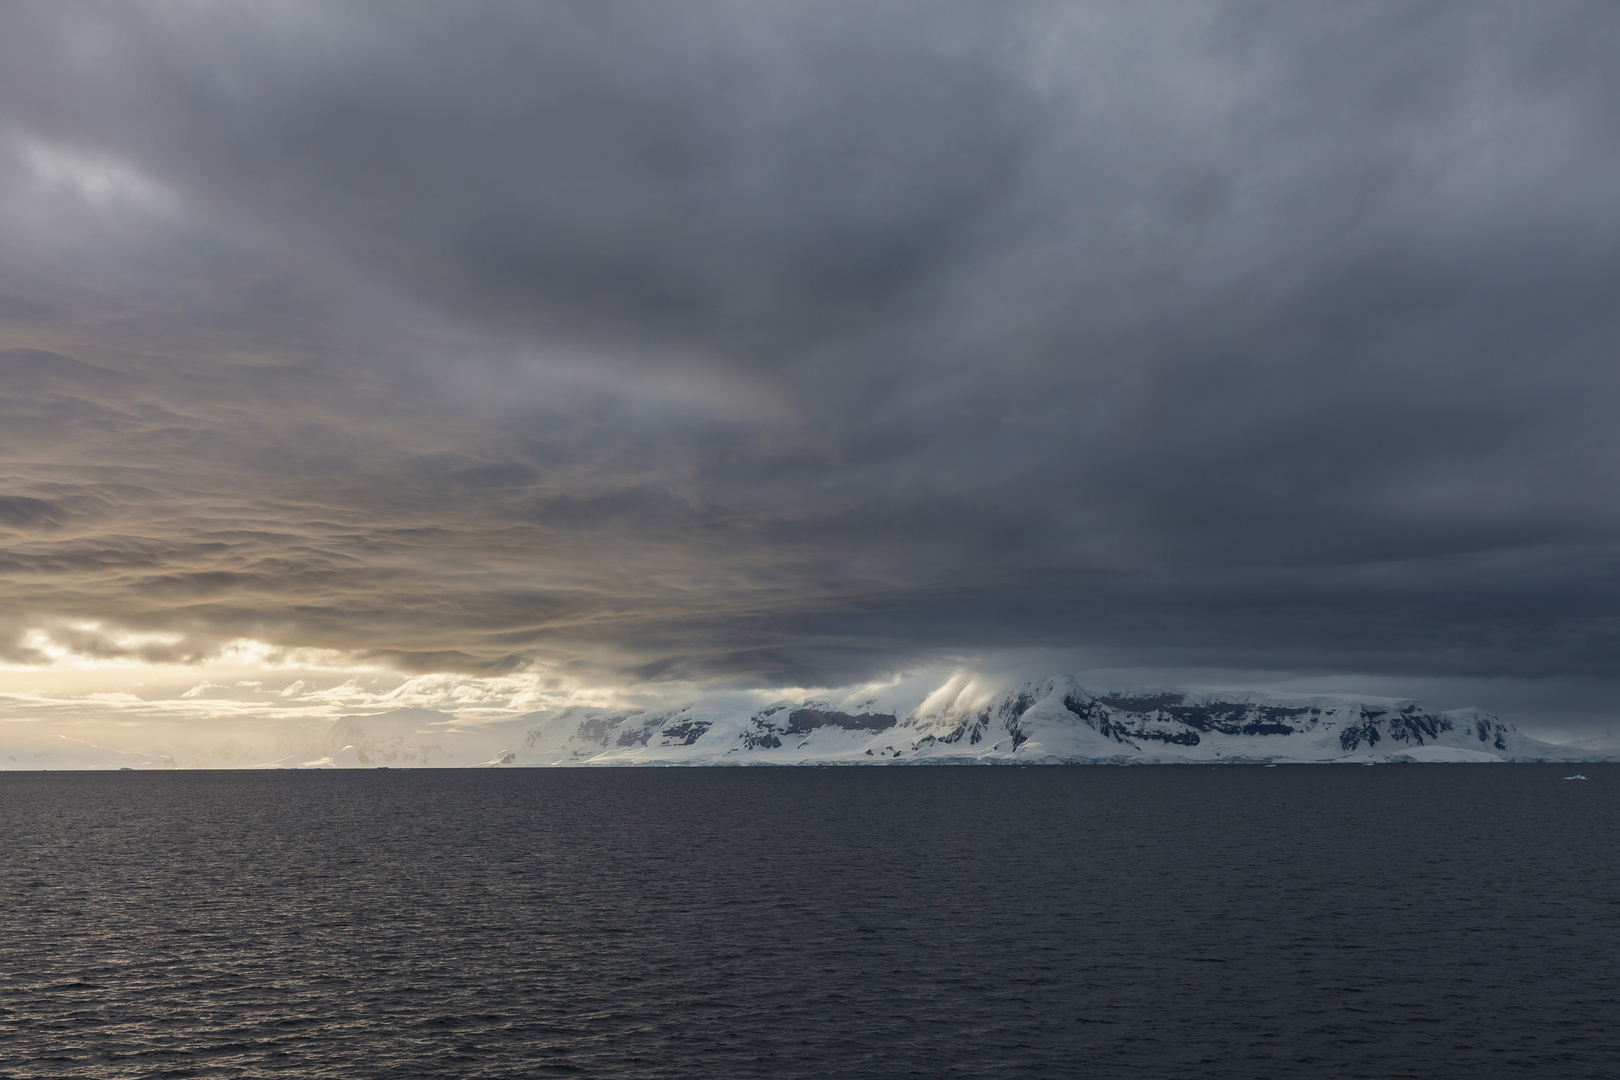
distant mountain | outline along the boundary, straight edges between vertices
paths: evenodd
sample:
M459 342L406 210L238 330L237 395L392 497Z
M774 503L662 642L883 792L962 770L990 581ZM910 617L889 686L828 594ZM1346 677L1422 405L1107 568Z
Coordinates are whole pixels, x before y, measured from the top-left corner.
M0 770L18 771L101 770L173 770L178 764L171 756L157 752L155 748L126 751L58 734L42 733L37 735L27 734L20 739L13 737L0 743Z
M886 711L875 700L843 711L821 701L782 702L745 714L689 706L666 712L565 709L538 715L520 742L487 763L493 766L811 764L1070 764L1450 761L1454 762L1611 760L1620 755L1537 741L1480 709L1432 712L1411 701L1333 697L1282 699L1261 695L1162 690L1115 692L1089 690L1067 676L1009 688L981 708Z
M350 715L323 726L289 724L219 743L201 755L201 767L222 768L437 768L479 765L527 725L507 721L479 726L461 724L452 714L421 708L403 708L380 714Z

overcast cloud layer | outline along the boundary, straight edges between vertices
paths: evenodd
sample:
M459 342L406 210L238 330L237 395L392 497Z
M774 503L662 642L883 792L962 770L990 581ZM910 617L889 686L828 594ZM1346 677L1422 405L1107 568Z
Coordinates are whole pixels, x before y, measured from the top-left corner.
M304 4L7 4L0 27L0 661L31 666L79 657L196 663L243 639L423 673L530 674L608 684L838 685L952 656L1044 648L1129 668L1344 672L1392 678L1610 679L1620 644L1620 10L1610 3L946 4Z

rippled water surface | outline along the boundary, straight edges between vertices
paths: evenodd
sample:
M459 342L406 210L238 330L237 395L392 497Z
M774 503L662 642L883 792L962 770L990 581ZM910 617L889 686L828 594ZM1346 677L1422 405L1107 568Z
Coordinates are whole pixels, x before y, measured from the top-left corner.
M1613 1077L1620 1072L1620 768L1551 766L941 768L0 774L0 1075L19 1078L292 1075L304 1077L783 1077L990 1076L1185 1077Z

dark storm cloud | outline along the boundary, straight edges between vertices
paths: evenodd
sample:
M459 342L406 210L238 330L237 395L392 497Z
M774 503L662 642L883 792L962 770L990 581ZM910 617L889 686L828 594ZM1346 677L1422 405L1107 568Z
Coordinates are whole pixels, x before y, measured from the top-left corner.
M167 634L186 658L238 636L347 651L415 670L556 670L641 677L833 682L935 651L1014 646L1115 648L1132 663L1516 676L1608 673L1620 630L1616 284L1620 281L1620 17L1606 4L1267 5L419 5L17 5L0 17L0 424L0 576L12 657L26 656L31 626L105 626Z

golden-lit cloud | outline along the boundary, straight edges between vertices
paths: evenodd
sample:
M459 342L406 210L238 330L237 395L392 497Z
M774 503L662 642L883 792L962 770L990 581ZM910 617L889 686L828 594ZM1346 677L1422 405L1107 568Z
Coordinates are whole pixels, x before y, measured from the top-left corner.
M696 4L616 20L573 7L291 4L12 6L0 15L0 671L7 717L235 725L404 707L482 718L520 714L545 697L855 686L988 655L1166 673L1215 670L1387 679L1612 679L1617 605L1616 251L1614 17L1589 9L1316 10L1257 20L1223 4L1177 10Z

